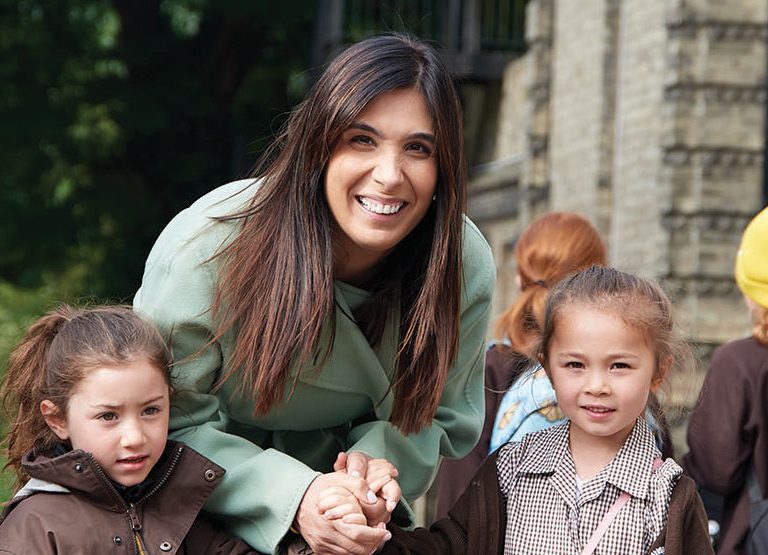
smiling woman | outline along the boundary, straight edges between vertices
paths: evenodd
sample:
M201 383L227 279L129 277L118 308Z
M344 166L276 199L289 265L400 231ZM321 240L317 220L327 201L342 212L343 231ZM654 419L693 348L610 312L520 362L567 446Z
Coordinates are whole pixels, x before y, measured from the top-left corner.
M336 278L354 284L364 284L370 272L421 222L430 207L437 183L437 164L434 148L435 139L430 116L423 98L417 89L405 88L383 94L371 102L337 141L329 159L325 182L325 190L329 208L336 224L334 232L343 255L337 261L334 270Z
M477 441L482 420L482 377L484 342L495 275L490 249L474 225L465 216L466 179L460 106L449 75L433 48L406 35L374 37L349 47L328 66L303 102L296 108L252 178L217 188L177 216L160 236L148 258L143 281L133 303L171 335L175 360L172 377L178 396L170 431L227 469L224 487L208 502L207 509L259 550L274 552L300 532L316 553L369 553L389 535L382 527L391 517L403 524L412 521L407 502L427 490L441 456L463 456ZM354 493L368 526L354 526L322 517L316 503L325 487L342 487Z

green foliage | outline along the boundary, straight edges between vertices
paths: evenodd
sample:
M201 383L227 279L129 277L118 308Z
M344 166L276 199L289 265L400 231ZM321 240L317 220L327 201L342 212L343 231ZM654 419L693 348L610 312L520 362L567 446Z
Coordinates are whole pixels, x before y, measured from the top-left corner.
M244 176L279 121L304 92L297 78L308 62L316 4L310 0L280 3L225 0L114 0L29 0L6 2L0 10L0 123L0 213L12 216L0 219L0 279L25 287L51 286L52 276L77 268L80 282L71 284L80 294L128 301L140 282L144 258L160 230L174 214L205 192L230 179Z
M71 293L64 290L56 290L48 285L33 289L24 289L0 280L0 368L5 368L9 354L26 329L39 315L52 307L59 302L70 300ZM12 493L13 475L9 471L1 472L6 461L0 456L0 502L8 499ZM1 423L4 418L0 418L0 432L3 427ZM5 433L0 433L0 437L4 437Z
M304 94L303 71L308 65L316 7L316 1L268 2L245 0L0 0L0 215L0 374L11 348L31 321L58 302L83 300L129 302L140 282L144 261L155 238L172 216L205 192L229 180L245 176L284 115ZM0 474L0 500L5 496Z

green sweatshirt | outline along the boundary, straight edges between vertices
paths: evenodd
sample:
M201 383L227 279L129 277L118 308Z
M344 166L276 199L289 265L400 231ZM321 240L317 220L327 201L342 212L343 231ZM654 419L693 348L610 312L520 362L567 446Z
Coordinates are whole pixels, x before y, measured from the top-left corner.
M484 415L483 375L484 344L496 271L489 246L472 222L465 218L463 237L463 270L459 351L431 426L406 437L388 422L393 406L393 395L389 388L394 371L397 346L396 317L386 331L379 347L372 348L349 314L366 299L367 292L345 283L336 281L336 337L330 357L319 372L302 372L294 394L263 416L253 417L253 400L238 391L235 377L214 393L212 387L234 347L231 333L201 354L199 350L210 340L214 328L210 311L219 263L210 259L239 229L238 222L213 222L212 217L231 213L246 204L259 187L257 182L246 180L230 183L211 192L177 215L160 235L147 260L142 284L134 299L134 307L154 320L171 337L175 363L171 372L176 393L171 414L171 436L186 443L227 470L225 478L207 502L206 510L214 514L228 529L261 551L276 552L294 517L306 489L318 473L330 471L338 451L352 450L387 459L399 469L399 481L405 499L412 500L424 493L433 480L441 456L460 457L469 452L479 437Z

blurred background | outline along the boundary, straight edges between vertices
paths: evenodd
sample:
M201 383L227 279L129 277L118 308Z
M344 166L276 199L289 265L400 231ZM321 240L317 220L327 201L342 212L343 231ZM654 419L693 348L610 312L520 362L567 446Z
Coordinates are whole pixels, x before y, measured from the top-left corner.
M749 318L731 274L741 232L751 217L768 202L766 171L766 97L768 5L764 0L319 0L281 2L246 0L0 0L0 369L23 329L45 310L62 301L130 302L141 278L144 261L156 236L173 215L204 193L229 180L246 176L263 148L332 54L350 42L379 32L406 31L435 42L454 74L463 101L470 177L469 212L493 247L499 274L494 316L515 298L513 243L532 218L551 210L577 211L595 223L609 245L611 263L625 270L660 279L674 299L683 326L701 356L699 377L676 385L667 403L683 410L694 401L712 348L749 332ZM685 410L675 424L676 451L684 452Z

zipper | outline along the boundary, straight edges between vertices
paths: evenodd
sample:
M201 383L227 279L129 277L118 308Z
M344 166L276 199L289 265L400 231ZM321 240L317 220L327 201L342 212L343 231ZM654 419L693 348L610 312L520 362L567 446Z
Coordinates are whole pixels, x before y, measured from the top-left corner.
M136 506L140 505L157 492L166 483L179 460L183 450L183 446L179 446L176 451L166 471L150 490L136 502Z
M183 446L179 446L176 451L166 471L151 489L135 503L127 503L122 497L107 476L99 464L92 455L88 454L87 455L96 474L100 480L120 503L128 519L133 538L134 555L145 555L146 553L143 547L141 536L142 525L136 514L135 509L158 491L167 481L179 460L183 450Z

